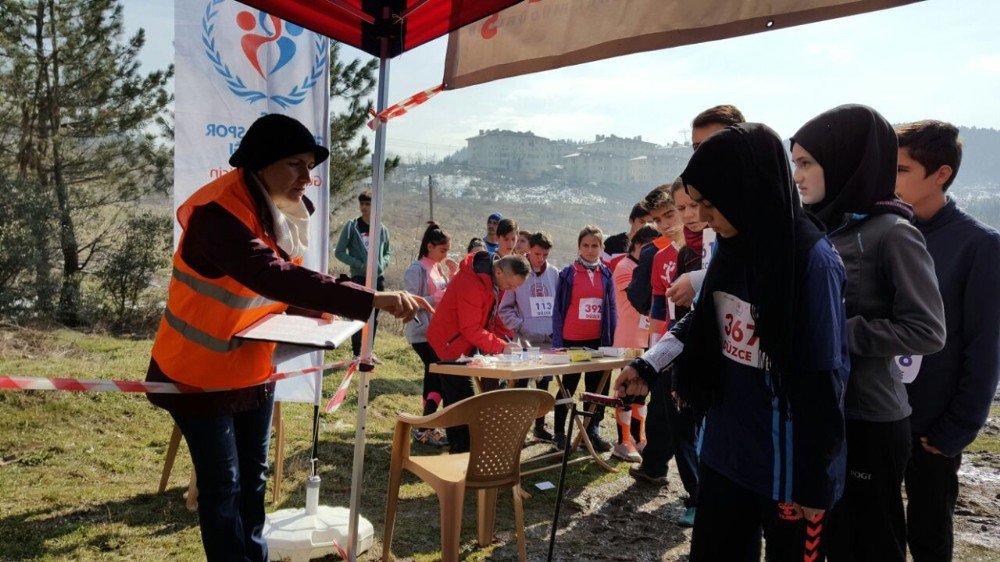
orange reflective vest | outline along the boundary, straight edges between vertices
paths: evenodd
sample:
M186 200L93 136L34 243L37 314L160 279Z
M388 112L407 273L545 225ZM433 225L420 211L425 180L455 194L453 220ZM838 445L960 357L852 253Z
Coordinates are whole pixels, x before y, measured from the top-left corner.
M261 296L229 276L214 278L203 277L183 261L181 250L186 235L185 231L173 258L173 268L165 313L159 325L151 354L162 371L172 380L194 386L206 388L239 388L261 383L273 372L272 360L275 343L243 340L233 336L267 314L285 312L287 305ZM279 246L265 232L241 169L236 169L199 189L178 208L177 219L184 231L195 208L211 203L219 204L277 252Z

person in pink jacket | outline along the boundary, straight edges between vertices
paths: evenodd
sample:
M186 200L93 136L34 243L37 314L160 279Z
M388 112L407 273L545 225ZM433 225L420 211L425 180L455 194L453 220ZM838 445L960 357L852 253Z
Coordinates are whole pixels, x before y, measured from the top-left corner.
M412 263L404 273L404 287L413 294L425 297L434 306L440 304L451 278L458 272L458 264L447 256L451 246L451 237L437 223L430 221L422 238L417 260ZM423 395L423 415L434 413L442 402L441 375L429 372L429 365L436 360L432 349L426 338L426 331L429 324L431 315L424 310L418 316L418 321L410 322L405 325L405 336L424 364ZM442 447L448 445L443 431L415 429L413 437L416 442Z

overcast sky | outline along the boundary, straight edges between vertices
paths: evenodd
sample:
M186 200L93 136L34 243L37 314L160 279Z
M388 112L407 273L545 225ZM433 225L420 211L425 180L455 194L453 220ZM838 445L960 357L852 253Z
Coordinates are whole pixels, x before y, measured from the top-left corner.
M1000 0L931 0L884 11L715 42L627 56L445 92L404 116L389 123L389 152L443 156L465 146L464 139L487 127L527 130L549 138L592 139L595 134L639 135L659 144L682 140L691 118L702 109L721 103L735 103L751 121L766 122L786 138L812 116L841 103L863 103L876 108L893 123L928 118L944 119L959 125L1000 128ZM173 59L173 0L124 0L126 24L130 34L142 26L148 35L142 58L145 69L165 68ZM391 64L389 104L441 82L446 43L444 37L394 59ZM340 53L351 58L368 56L345 45Z

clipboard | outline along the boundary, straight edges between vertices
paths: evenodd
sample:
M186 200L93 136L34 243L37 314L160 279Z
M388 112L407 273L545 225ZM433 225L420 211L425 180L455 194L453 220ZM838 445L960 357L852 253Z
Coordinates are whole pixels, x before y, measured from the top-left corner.
M333 320L286 314L269 314L238 333L234 337L248 340L265 341L322 349L334 349L364 327L363 321L337 319Z

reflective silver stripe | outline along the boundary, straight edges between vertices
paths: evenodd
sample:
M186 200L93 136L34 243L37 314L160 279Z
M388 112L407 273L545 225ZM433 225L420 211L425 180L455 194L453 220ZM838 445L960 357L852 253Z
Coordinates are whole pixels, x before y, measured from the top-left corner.
M225 353L236 349L243 345L244 340L238 338L234 338L230 340L222 340L204 332L173 315L168 306L165 311L165 319L170 326L178 332L186 339L202 346L214 352L221 353Z
M246 297L238 295L216 285L179 270L175 267L173 271L173 277L199 294L217 301L231 308L243 310L276 304L276 301L263 297Z

